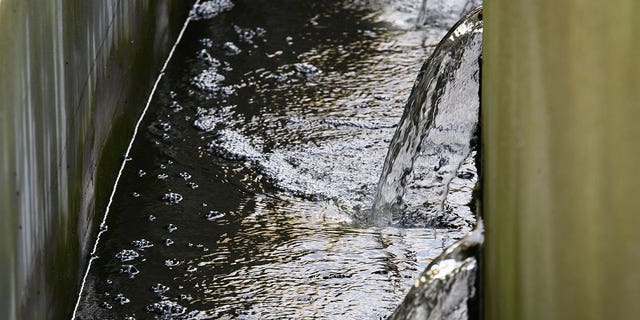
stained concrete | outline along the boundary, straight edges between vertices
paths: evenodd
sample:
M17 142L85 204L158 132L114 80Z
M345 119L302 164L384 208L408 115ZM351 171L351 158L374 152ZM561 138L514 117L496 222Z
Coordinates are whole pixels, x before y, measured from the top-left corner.
M109 192L136 119L141 111L154 80L188 12L190 1L60 0L40 1L0 0L0 135L0 319L56 319L70 316L98 223L101 219Z

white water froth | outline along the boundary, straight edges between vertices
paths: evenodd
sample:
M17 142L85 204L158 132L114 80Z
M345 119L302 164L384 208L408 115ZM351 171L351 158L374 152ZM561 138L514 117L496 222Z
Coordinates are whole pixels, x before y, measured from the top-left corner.
M229 0L212 0L210 1L205 1L198 4L194 5L190 13L190 18L193 20L211 19L215 17L222 12L231 10L235 5Z

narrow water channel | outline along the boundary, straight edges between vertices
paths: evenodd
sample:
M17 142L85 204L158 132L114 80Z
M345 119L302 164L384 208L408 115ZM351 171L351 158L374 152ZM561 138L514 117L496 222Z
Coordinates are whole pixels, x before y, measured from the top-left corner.
M470 231L475 221L469 205L477 178L473 152L462 162L448 187L447 207L457 218L438 225L429 220L394 221L390 227L371 227L365 216L372 204L389 146L419 70L438 43L463 12L454 10L421 12L422 1L372 1L216 0L203 2L190 21L152 101L123 172L91 268L87 276L76 314L78 319L141 319L164 318L201 319L383 319L393 312L424 269L444 249ZM426 206L424 195L435 189L428 158L435 156L425 152L408 179L403 210L416 213ZM463 8L468 1L453 1ZM424 26L416 28L419 18Z

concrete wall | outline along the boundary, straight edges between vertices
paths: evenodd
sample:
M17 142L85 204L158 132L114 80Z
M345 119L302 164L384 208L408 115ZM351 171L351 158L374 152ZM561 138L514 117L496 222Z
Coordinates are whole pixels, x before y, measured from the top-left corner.
M72 310L80 279L84 270L97 223L101 219L107 196L112 185L134 122L142 109L153 81L186 16L189 1L63 0L34 1L0 0L0 286L0 319L25 319L68 318Z
M484 160L484 211L486 227L485 280L486 319L637 319L640 314L640 218L638 202L640 190L640 30L638 19L640 0L591 1L581 0L486 0L484 10L484 49L482 89L482 120Z

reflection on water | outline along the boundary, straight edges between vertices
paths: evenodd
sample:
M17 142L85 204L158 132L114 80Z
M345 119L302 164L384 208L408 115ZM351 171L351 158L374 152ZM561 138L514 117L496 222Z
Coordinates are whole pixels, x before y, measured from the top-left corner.
M144 133L137 137L107 221L109 230L103 235L81 299L78 318L229 318L238 319L295 318L352 319L385 317L391 314L428 263L471 228L472 218L450 229L367 227L361 222L364 210L370 208L387 149L419 68L448 28L428 25L429 31L417 30L397 17L418 17L419 1L275 1L234 1L232 6L226 1L210 1L192 12L198 18L191 22L144 121ZM466 211L477 176L471 156L451 192L452 206ZM429 181L428 168L416 168L410 184L418 190ZM411 209L424 205L419 197L408 197L404 204Z

